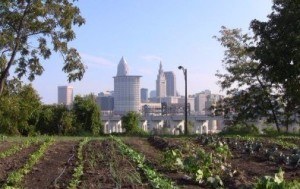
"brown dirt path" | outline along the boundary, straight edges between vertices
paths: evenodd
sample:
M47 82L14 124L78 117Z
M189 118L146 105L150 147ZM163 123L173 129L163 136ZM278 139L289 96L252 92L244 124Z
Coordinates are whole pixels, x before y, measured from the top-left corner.
M153 167L160 173L164 175L167 178L173 181L181 188L196 189L203 188L195 183L186 179L185 178L185 174L180 172L169 170L162 165L163 156L162 152L151 145L145 138L132 137L130 138L124 138L123 141L132 148L137 151L145 155L147 162Z
M150 188L150 184L140 175L136 168L126 157L122 156L118 150L116 145L112 141L108 140L101 141L97 140L93 140L88 143L84 149L84 174L82 178L82 182L79 187L83 189L92 189L96 188L107 189L117 188L136 189L144 189Z
M5 182L9 173L20 168L26 163L29 158L30 153L31 154L38 149L39 145L33 145L28 148L23 149L15 155L10 156L0 160L0 189Z
M68 184L72 177L72 175L75 165L76 153L76 149L79 142L73 141L58 141L51 145L48 149L43 157L33 168L31 172L24 177L23 188L33 189L50 188L67 188Z

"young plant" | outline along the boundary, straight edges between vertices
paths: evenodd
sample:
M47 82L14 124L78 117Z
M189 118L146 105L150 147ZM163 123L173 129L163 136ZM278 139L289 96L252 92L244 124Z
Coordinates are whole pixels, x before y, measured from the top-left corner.
M7 179L6 182L3 187L4 189L19 188L24 176L30 172L32 168L39 160L44 154L47 149L54 141L54 139L52 138L47 138L43 144L41 144L39 149L32 154L30 156L28 160L24 166L20 169L13 172L9 174Z
M175 186L174 183L165 178L150 167L145 163L145 157L132 149L125 144L119 139L115 138L116 137L111 136L111 139L117 143L120 151L121 151L121 153L127 156L135 163L136 163L138 168L141 169L151 184L153 188L162 189L175 189L179 188Z
M77 165L72 176L72 179L69 184L68 188L71 189L76 189L78 185L79 185L81 181L80 178L83 174L83 163L84 165L83 159L83 155L82 150L83 152L83 147L89 140L90 139L86 138L80 142L79 147L77 152L77 156L78 160Z

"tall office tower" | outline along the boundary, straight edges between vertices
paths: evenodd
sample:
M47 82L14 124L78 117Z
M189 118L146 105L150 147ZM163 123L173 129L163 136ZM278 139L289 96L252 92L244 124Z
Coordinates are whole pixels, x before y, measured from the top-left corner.
M205 90L205 91L198 93L195 95L195 111L199 113L201 115L205 115L207 111L207 104L209 100L211 93L209 90Z
M58 104L63 104L67 106L71 106L73 102L73 87L71 86L58 86Z
M125 114L130 111L134 111L138 112L140 108L140 97L141 99L140 90L140 77L142 76L138 76L128 75L129 71L128 66L126 62L123 57L122 57L118 65L117 74L114 78L114 113L119 114Z
M150 93L150 98L155 98L156 96L156 90L151 90Z
M148 89L146 88L141 88L141 102L143 103L148 101Z
M162 98L167 96L166 93L166 80L165 75L162 68L162 63L160 62L159 72L158 73L156 83L156 97L158 98Z
M101 111L102 112L113 111L114 105L114 98L112 94L112 92L103 92L99 93L96 99L97 104L99 107Z
M166 80L166 94L168 97L171 96L177 96L176 85L176 78L174 72L170 71L166 72L164 72Z

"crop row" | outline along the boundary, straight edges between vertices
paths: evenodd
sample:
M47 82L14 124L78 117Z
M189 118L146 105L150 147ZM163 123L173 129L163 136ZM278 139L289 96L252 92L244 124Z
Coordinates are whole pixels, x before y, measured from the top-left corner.
M220 143L226 144L232 149L236 150L240 152L248 155L252 155L259 154L267 160L274 162L280 165L281 164L285 164L290 166L294 168L299 168L300 166L300 149L296 148L285 149L284 151L279 150L278 145L276 144L266 144L259 140L245 139L242 140L238 138L224 138L216 136L210 136L202 135L197 138L197 140L200 144L205 145L212 145Z
M50 145L54 142L53 138L48 138L40 145L39 149L32 154L30 156L28 160L24 166L22 168L12 172L9 174L6 182L3 187L3 188L8 189L12 188L16 188L20 187L22 181L24 176L30 172L32 168L39 160L44 154L44 153Z
M178 187L174 185L174 183L169 180L165 178L150 167L145 163L145 156L135 151L122 142L120 139L113 137L111 137L113 141L115 141L117 144L121 153L122 153L127 156L135 163L136 163L138 168L141 169L151 184L153 188L176 189Z
M76 169L75 167L74 172L72 176L72 180L71 180L68 188L71 189L76 189L77 187L80 183L80 178L83 174L83 163L84 165L83 158L83 147L89 140L90 139L86 138L80 142L77 152L77 160L78 158Z
M0 159L2 159L6 157L10 156L20 151L25 148L26 148L35 143L38 143L39 141L40 140L29 138L31 139L29 139L25 141L23 142L25 143L19 144L14 144L13 146L6 150L2 152L0 152Z

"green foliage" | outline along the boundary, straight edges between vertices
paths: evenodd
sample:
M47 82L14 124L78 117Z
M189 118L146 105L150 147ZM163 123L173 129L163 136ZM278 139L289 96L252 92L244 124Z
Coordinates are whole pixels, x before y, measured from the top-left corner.
M14 68L19 79L26 75L30 81L34 80L36 75L41 75L44 70L40 60L50 58L52 51L62 54L64 61L63 71L68 73L68 80L71 81L82 78L85 71L84 65L82 64L80 56L76 49L69 47L68 44L70 41L74 40L76 36L73 30L73 25L80 26L85 23L85 19L81 17L79 8L74 6L73 2L66 0L62 1L60 0L44 1L40 0L32 1L18 1L2 0L0 7L1 12L0 13L0 55L0 95L2 95L3 89L11 68Z
M12 90L7 90L6 93L0 96L0 133L11 135L32 135L35 131L35 126L37 121L37 117L39 110L41 106L40 98L37 93L31 85L20 85Z
M299 29L300 5L298 0L274 0L272 8L272 13L268 15L268 20L264 22L252 20L250 27L255 35L242 34L240 29L228 29L222 26L221 35L217 40L226 48L223 61L225 69L227 73L223 74L219 73L215 74L220 78L220 84L223 90L226 90L229 97L225 98L223 103L220 103L218 110L222 110L227 117L232 119L236 123L256 120L263 117L267 122L275 124L279 133L281 124L288 130L290 124L296 121L295 115L299 113L300 109L300 101L299 94L300 82L298 78L300 73L300 56L299 43L300 33Z
M264 134L272 136L277 136L278 134L277 130L275 129L273 128L275 127L269 126L263 129L262 130Z
M119 139L111 136L111 139L117 143L119 148L121 152L122 153L130 158L133 162L137 164L138 168L141 169L151 184L153 188L162 189L177 189L178 187L176 186L170 181L166 179L161 175L158 173L153 169L147 165L146 165L145 161L145 157L137 152L130 148L126 145Z
M28 140L27 140L21 144L19 145L15 145L7 150L2 152L0 152L0 159L3 159L4 158L12 155L15 154L23 149L28 147L34 143L36 143L39 141L35 140L37 141L30 139Z
M259 179L256 185L255 186L256 189L283 189L287 188L286 185L286 183L284 181L284 173L281 168L280 170L279 168L279 172L274 175L274 177L270 176L264 176L263 178Z
M76 189L79 185L81 181L80 180L80 179L83 174L83 168L84 164L83 157L83 146L88 143L89 139L87 138L84 139L84 140L80 142L79 147L77 151L77 156L78 160L76 168L74 170L74 174L73 172L72 178L69 184L68 188L71 189Z
M230 134L247 135L258 135L259 133L259 131L257 127L251 124L252 125L240 124L236 124L234 125L225 127L222 131L221 134Z
M68 109L65 105L42 105L39 97L36 91L32 87L31 85L23 85L19 82L16 84L11 84L7 86L3 95L0 95L0 133L7 135L20 135L31 136L40 134L57 135L70 135L79 134L85 132L92 133L93 135L97 135L101 133L102 129L100 117L100 111L94 99L91 95L84 97L76 97L73 110Z
M36 129L40 134L59 135L67 135L74 134L75 132L75 128L73 127L74 117L72 113L66 106L62 105L43 105L39 113L38 118Z
M175 169L173 170L179 169L177 168L183 169L182 154L180 150L176 149L172 150L168 150L162 155L164 155L163 164L167 167L171 169Z
M32 154L30 156L28 160L24 166L20 169L12 172L9 174L5 184L4 184L3 188L6 189L15 188L19 188L22 181L25 175L29 173L34 165L35 165L44 154L44 153L47 149L54 141L52 138L47 138L44 143L40 145L40 148Z
M121 118L122 122L122 126L124 129L125 127L126 133L133 134L139 134L143 133L140 127L139 128L139 123L140 115L138 113L134 112L129 112Z
M98 135L99 134L103 131L101 123L101 117L99 108L97 104L93 95L88 95L83 97L79 96L76 96L74 100L73 107L73 112L75 117L76 123L75 125L78 132L84 131L88 131L94 135Z

